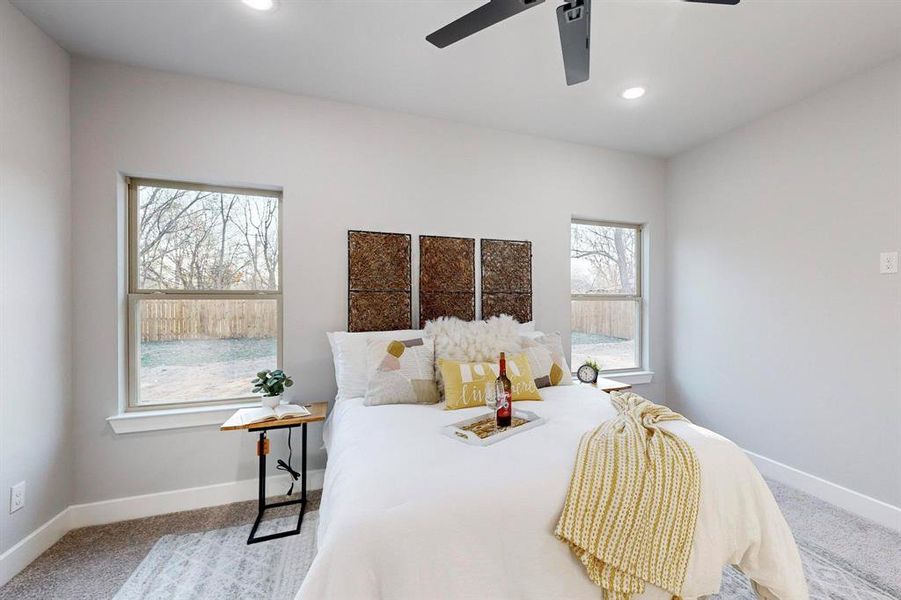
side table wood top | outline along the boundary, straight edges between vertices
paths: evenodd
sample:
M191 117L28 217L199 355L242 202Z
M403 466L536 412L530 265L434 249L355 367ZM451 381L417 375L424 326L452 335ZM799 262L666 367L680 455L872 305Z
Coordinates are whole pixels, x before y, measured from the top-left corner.
M305 405L311 414L304 416L278 420L272 420L248 425L244 424L240 416L241 411L249 409L240 409L234 414L224 423L220 427L221 431L241 430L256 431L276 427L280 428L290 426L301 425L305 423L324 421L327 413L328 404L327 401Z
M597 382L589 385L595 386L607 394L614 391L624 391L632 388L632 385L610 379L598 377Z

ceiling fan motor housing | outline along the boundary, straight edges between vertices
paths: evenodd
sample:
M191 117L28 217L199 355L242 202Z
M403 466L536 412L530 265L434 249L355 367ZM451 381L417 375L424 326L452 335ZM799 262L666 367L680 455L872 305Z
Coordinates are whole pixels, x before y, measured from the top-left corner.
M588 80L590 68L590 22L591 0L574 0L558 6L556 10L566 81L567 85L574 85Z
M583 18L584 14L584 4L583 0L579 0L574 3L568 3L563 5L563 11L568 24Z

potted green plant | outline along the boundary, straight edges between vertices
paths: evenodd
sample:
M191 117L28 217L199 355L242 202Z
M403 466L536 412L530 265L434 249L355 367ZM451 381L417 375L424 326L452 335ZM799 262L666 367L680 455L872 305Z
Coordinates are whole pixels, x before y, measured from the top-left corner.
M278 369L273 371L265 370L258 372L255 379L251 382L253 386L252 393L263 393L261 400L262 404L270 408L275 408L279 403L281 394L284 394L285 388L293 386L293 380L281 370Z

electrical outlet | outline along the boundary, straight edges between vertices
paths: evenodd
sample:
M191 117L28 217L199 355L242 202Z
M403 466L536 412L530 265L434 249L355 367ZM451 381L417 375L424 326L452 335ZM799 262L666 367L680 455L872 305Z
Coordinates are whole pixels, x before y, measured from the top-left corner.
M893 252L884 252L880 254L880 273L885 274L893 274L898 273L898 251Z
M25 506L26 481L22 481L14 485L10 488L10 513L15 512Z

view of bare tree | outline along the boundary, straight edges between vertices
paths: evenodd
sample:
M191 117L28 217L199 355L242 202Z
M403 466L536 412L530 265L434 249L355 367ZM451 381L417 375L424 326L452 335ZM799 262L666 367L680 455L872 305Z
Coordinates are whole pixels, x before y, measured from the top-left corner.
M138 286L143 289L226 290L275 290L278 286L278 202L275 198L227 193L141 186L138 191Z
M621 227L613 227L594 225L573 224L571 231L571 258L572 294L634 294L636 290L635 245L636 239L635 230Z
M278 205L274 202L264 204L258 203L245 205L243 219L235 224L244 239L244 245L257 280L265 283L264 287L274 290L277 286L278 246L278 239L271 233L277 231Z

